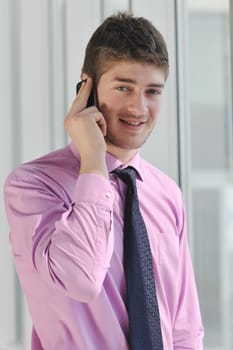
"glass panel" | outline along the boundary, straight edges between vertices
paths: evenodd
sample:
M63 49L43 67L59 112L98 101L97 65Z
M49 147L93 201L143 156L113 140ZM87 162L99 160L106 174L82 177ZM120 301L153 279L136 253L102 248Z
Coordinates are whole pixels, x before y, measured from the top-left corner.
M223 326L221 322L221 262L220 249L219 249L221 242L219 232L221 232L221 219L219 213L219 191L214 189L206 189L200 190L198 189L193 191L193 208L195 240L194 241L194 249L195 255L194 257L196 274L198 278L199 292L201 308L205 327L205 341L208 346L215 347L220 347L223 342Z
M229 140L226 132L229 124L229 97L230 75L229 47L228 42L229 37L228 18L227 14L223 13L218 14L202 13L190 13L189 18L189 60L191 69L189 73L190 77L190 92L192 143L192 165L193 169L225 169L228 165L228 154L227 149Z
M233 349L233 285L230 271L233 263L233 216L232 147L231 90L230 48L229 29L229 2L225 0L207 1L188 1L188 81L190 109L191 161L190 183L192 202L193 242L193 256L202 313L205 330L205 349L212 350L228 350Z

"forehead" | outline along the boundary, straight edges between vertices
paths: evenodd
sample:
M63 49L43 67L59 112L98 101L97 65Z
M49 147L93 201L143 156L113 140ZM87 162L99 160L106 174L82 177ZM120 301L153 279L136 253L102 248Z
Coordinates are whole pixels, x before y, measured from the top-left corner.
M165 82L165 74L164 69L154 64L131 60L121 60L117 61L115 60L107 63L106 64L101 77L101 80L105 80L124 79L132 79L136 81L138 80L147 82L151 80L151 83L156 81L162 84Z

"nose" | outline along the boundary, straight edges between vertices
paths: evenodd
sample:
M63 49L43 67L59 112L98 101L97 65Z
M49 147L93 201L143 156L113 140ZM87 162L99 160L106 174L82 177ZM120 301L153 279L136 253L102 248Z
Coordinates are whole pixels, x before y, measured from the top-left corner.
M136 92L130 96L128 103L128 112L136 117L139 117L144 115L147 114L148 110L148 109L145 97L143 93L141 92L136 93Z

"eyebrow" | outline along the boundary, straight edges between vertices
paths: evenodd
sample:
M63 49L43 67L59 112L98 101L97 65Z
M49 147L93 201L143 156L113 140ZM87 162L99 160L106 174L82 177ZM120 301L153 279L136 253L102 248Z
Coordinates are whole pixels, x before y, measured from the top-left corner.
M137 82L136 80L127 78L117 77L116 75L113 80L126 83L136 84ZM156 83L151 83L147 85L149 86L147 87L151 87L164 88L164 84Z

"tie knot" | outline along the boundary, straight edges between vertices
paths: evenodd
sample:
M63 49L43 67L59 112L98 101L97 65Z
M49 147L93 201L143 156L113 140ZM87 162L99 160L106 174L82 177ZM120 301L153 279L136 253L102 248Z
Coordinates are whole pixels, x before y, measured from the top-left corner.
M120 169L116 169L112 172L114 173L129 186L133 188L135 188L136 184L136 169L131 166L126 167L128 168Z

